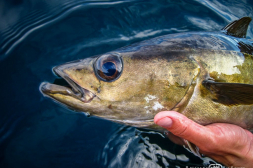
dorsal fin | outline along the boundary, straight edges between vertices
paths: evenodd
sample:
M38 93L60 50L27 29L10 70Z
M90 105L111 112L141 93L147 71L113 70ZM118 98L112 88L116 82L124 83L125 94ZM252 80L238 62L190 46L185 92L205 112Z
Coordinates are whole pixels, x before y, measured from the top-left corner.
M223 28L221 29L224 30L227 35L230 35L235 37L244 38L246 37L246 35L249 23L251 22L251 18L249 17L244 17L238 20L236 20L230 23L226 26Z

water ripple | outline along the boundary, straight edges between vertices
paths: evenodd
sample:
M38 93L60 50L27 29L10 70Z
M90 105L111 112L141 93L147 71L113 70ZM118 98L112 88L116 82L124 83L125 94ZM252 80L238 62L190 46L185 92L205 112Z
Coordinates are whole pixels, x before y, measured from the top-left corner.
M116 1L110 0L106 1L84 0L53 0L51 1L47 0L39 1L41 0L30 1L22 2L18 4L14 5L7 1L3 2L0 2L0 6L13 6L10 9L1 7L2 13L0 13L0 18L2 21L0 24L0 60L2 60L19 44L31 33L45 26L56 22L64 18L73 12L80 8L88 8L96 6L103 6L103 8L114 6L120 4L133 2L136 4L142 2L141 0L121 1ZM229 5L225 2L221 2L205 0L197 0L193 6L196 8L202 6L211 11L228 22L237 19L239 14L242 17L248 15L253 8L243 3L236 2L235 0L234 5ZM108 10L108 13L112 13L111 18L120 16L119 20L116 19L121 27L130 28L128 25L136 25L136 21L140 20L148 13L137 11L139 10L137 6L132 6L129 8L120 9L114 13L116 11ZM186 19L194 25L202 29L210 31L216 30L220 28L220 25L215 21L209 18L201 19L197 17L189 15ZM129 40L138 38L141 36L148 36L161 33L154 29L154 31L146 30L142 30L144 34L141 32L135 32L129 37L122 36L120 40ZM173 1L164 2L164 4L151 1L149 1L150 4L154 3L159 4L155 9L155 7L146 12L150 13L154 13L167 7L173 5ZM185 2L183 1L176 4L183 9ZM148 22L155 22L151 19L145 23L146 22L138 22L138 24L148 24ZM233 14L236 9L237 15ZM145 25L138 25L141 27L145 27ZM248 35L253 35L250 31ZM136 11L141 13L137 14ZM165 19L162 16L161 19Z
M17 117L16 114L11 115L13 116L9 116L2 119L6 122L0 122L1 123L0 130L0 144L2 144L14 131L17 127L17 126L20 122L20 121L24 119L24 117Z
M27 10L27 14L21 18L19 18L19 21L11 26L7 25L6 28L3 24L0 28L3 27L0 31L1 36L3 36L0 41L0 60L4 59L20 42L30 34L36 30L47 25L55 22L60 20L79 8L103 5L104 6L109 6L124 3L128 3L129 1L126 2L122 1L91 1L81 0L77 1L73 0L57 5L52 3L58 3L57 1L53 1L47 4L45 1L43 5L46 5L46 8L43 10L37 10L36 8L29 11L29 7ZM23 13L17 13L14 13L14 15L20 15ZM14 17L13 13L10 17ZM9 16L5 16L6 19ZM0 16L0 18L4 16Z
M192 165L196 166L200 166L201 164L195 163L191 160L192 154L187 151L181 147L177 146L171 142L165 137L160 133L151 131L143 130L139 130L132 127L122 126L112 132L111 137L105 146L101 154L97 159L100 164L101 162L101 167L164 167L182 167ZM203 158L202 161L202 165L208 165L213 161L209 158Z

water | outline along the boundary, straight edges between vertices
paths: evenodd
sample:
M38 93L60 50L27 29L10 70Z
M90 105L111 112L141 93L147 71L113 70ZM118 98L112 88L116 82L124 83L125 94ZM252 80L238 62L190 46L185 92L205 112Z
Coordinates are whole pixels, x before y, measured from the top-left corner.
M218 31L229 22L244 16L253 16L253 3L249 0L240 0L228 1L216 0L204 1L198 0L194 1L180 0L144 0L118 1L52 0L0 0L0 73L1 79L0 86L1 90L0 99L1 110L0 115L0 167L14 168L21 167L127 167L172 167L201 166L213 163L209 158L200 159L181 147L172 143L160 133L125 126L107 121L94 117L88 117L83 113L77 113L65 108L49 99L42 96L38 88L42 81L54 82L55 77L52 72L52 67L66 62L107 52L136 42L166 34L193 31ZM253 38L251 22L248 32L247 38Z

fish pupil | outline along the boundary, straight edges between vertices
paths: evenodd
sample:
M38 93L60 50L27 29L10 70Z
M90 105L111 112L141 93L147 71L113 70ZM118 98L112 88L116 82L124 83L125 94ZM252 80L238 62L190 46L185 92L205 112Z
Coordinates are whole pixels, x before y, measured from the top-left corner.
M114 63L112 62L107 62L103 64L102 67L102 72L107 76L113 76L114 75L116 71L116 67Z

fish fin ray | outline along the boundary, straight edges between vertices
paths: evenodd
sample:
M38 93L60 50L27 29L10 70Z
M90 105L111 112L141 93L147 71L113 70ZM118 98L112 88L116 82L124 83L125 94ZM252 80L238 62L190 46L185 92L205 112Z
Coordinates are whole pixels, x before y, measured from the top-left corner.
M199 149L196 145L187 140L183 139L187 146L188 147L185 147L188 151L193 153L195 155L201 158L202 158L201 153L200 155Z
M253 53L253 44L249 44L251 43L247 44L243 42L239 42L238 45L239 48L241 52L246 53L252 55Z
M251 18L249 17L245 17L241 18L230 23L226 26L223 28L221 29L224 30L227 35L230 35L235 37L244 38L246 37L248 27L250 22L251 22Z
M235 105L249 105L253 104L253 85L248 84L236 83L224 83L216 82L209 80L204 80L202 83L203 86L208 90L209 90L212 95L212 100L218 103L219 103L230 106Z

